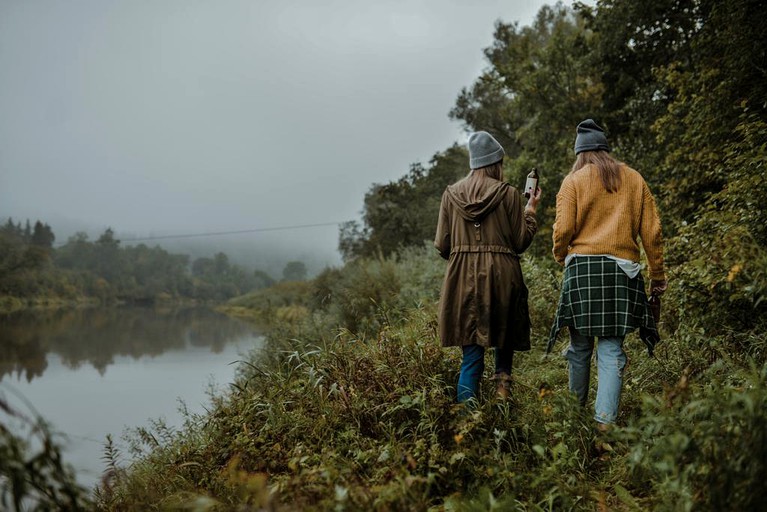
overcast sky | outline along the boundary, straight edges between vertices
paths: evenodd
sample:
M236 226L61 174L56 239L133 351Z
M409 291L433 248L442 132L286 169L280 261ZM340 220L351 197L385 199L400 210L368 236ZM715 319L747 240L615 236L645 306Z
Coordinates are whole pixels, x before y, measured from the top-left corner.
M255 0L0 0L0 215L45 220L57 231L57 225L111 226L119 232L141 235L207 232L342 221L359 218L363 197L372 183L398 179L414 161L427 162L434 153L466 139L459 125L446 117L462 87L471 85L486 64L481 50L490 44L496 19L530 24L544 0L473 1L459 0L289 0L278 2ZM338 229L331 227L273 233L268 240L334 256Z

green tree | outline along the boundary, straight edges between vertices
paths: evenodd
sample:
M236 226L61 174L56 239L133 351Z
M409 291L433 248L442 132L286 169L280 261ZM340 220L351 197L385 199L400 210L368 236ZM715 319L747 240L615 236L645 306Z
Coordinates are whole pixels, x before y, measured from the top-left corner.
M468 172L468 155L464 147L455 145L442 152L435 154L426 169L420 164L413 164L409 173L398 180L384 185L374 184L366 194L364 200L363 218L364 226L355 221L342 224L339 235L339 249L345 261L361 256L389 255L405 247L421 244L432 239L435 231L441 195L446 186L458 180Z
M587 21L587 28L593 32L593 50L590 57L593 68L599 71L603 85L603 123L609 130L612 143L626 158L640 166L645 174L654 180L658 157L657 144L650 128L666 110L669 102L673 97L673 92L658 79L658 70L674 62L690 63L692 59L690 42L704 20L700 11L700 2L691 0L655 0L648 2L634 2L623 0L604 0L595 8L579 5L579 12Z
M197 258L192 265L192 274L196 279L196 293L199 298L221 300L227 299L246 292L256 287L256 278L237 265L231 264L227 255L219 252L212 258Z
M265 272L261 270L255 270L253 274L254 282L254 289L261 289L268 288L275 284L275 280L271 276Z
M66 244L56 250L55 263L62 268L76 270L84 270L92 267L94 256L93 245L89 240L87 233L83 232L78 232L68 238Z
M194 260L192 264L192 275L196 277L203 277L215 275L215 266L213 261L211 258L201 257Z
M47 249L52 249L53 243L55 241L55 237L50 226L42 223L38 220L34 225L34 229L31 237L30 244Z
M38 239L31 235L27 236L26 229L22 229L20 224L14 225L10 217L7 222L0 230L0 292L17 295L25 295L40 287L40 275L49 262L53 235L50 227L37 220L35 228ZM27 227L31 230L31 226L27 220Z
M29 262L26 257L26 248L21 239L15 234L15 230L9 233L5 228L0 234L0 291L9 292L8 285L8 278L16 272L29 266Z
M292 261L287 263L283 270L283 279L286 281L304 281L307 277L307 271L306 267L304 263L300 261Z
M539 11L533 25L520 28L517 24L497 23L493 43L484 53L491 66L470 87L462 91L450 113L451 118L462 121L468 130L488 130L499 139L509 155L506 176L511 184L519 188L531 167L538 167L541 173L540 187L546 191L538 208L539 233L530 251L541 256L550 252L550 226L553 221L553 208L556 191L573 160L574 127L583 119L589 117L599 119L603 116L602 99L605 88L591 56L593 44L592 32L586 28L586 19L577 12L558 3L553 7L545 6Z
M94 272L99 276L105 279L110 283L117 284L117 279L122 273L122 263L120 258L121 254L119 245L121 241L114 237L114 232L109 226L104 232L96 241L94 248L95 250Z

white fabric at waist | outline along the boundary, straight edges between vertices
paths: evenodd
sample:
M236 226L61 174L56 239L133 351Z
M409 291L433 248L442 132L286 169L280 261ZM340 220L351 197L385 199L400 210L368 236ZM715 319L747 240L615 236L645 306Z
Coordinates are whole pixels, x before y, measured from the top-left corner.
M565 266L567 266L572 259L577 256L604 256L616 262L619 267L629 278L633 279L640 273L642 266L640 263L616 257L608 254L588 255L584 255L572 253L567 255L565 259Z

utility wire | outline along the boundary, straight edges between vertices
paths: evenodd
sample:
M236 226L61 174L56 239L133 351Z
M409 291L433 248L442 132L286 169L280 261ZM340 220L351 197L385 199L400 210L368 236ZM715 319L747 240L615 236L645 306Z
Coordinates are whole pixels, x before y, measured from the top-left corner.
M277 227L257 228L241 230L212 232L172 235L162 235L124 239L120 239L121 242L132 242L158 240L175 239L187 238L206 237L239 234L288 230L328 226L341 224L344 222L326 222L321 223L294 225Z

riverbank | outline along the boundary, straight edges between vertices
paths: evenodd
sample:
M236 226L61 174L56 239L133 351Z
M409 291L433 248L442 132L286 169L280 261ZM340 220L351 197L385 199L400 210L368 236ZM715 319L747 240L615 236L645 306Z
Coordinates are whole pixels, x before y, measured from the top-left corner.
M489 509L628 510L715 507L718 502L749 510L759 495L765 449L762 441L767 423L767 373L763 340L746 332L741 338L711 337L688 327L667 333L654 358L648 357L641 342L633 334L625 343L631 363L624 375L624 391L618 425L607 434L597 431L588 408L581 408L568 391L565 360L554 355L544 358L543 349L558 285L558 269L524 257L524 274L529 280L534 349L515 358L512 401L498 401L491 380L484 379L478 408L467 411L453 403L460 358L459 350L441 349L435 333L436 303L434 295L443 266L428 249L391 260L361 261L307 283L301 304L308 312L299 319L274 321L262 352L242 364L230 389L212 397L208 415L189 418L183 430L148 432L132 439L144 456L128 469L119 469L110 488L101 490L100 507L104 510L179 508L199 504L200 510L226 510L246 506L276 510L484 510ZM354 331L344 321L356 313ZM735 344L750 344L750 350L734 350ZM492 369L492 353L488 350L486 368Z
M0 315L13 313L24 310L51 310L68 308L89 307L95 307L101 305L101 301L97 299L89 297L79 297L74 299L70 298L66 299L58 297L38 297L22 298L5 295L0 297Z
M48 485L58 470L49 473L50 480L34 476L46 461L60 464L62 459L76 470L71 480L92 491L108 467L101 462L107 436L113 436L115 447L124 453L123 463L130 461L122 435L129 425L132 432L149 424L165 424L172 428L182 428L185 418L179 407L197 414L203 414L212 386L226 386L234 380L236 367L232 362L261 347L260 333L251 326L204 308L120 307L71 308L56 310L29 310L0 318L0 425L0 470L0 495L7 496L4 483L17 482L10 474L24 474ZM51 438L40 443L34 442L25 450L11 451L9 447L45 434L35 428L37 421L46 421ZM88 510L59 504L43 507L47 510ZM14 492L24 494L25 490L16 484ZM12 408L19 412L14 418Z
M67 309L88 307L137 306L143 307L148 306L160 308L175 308L206 307L216 310L220 307L226 309L224 304L218 301L166 296L160 296L149 299L137 300L124 300L118 299L105 302L97 298L81 296L76 298L64 298L52 296L43 296L23 298L6 295L0 297L0 315L9 314L27 310L48 310Z
M243 296L235 298L214 308L216 311L257 324L259 327L266 328L283 322L294 323L305 319L309 314L309 307L314 291L311 283L304 281L282 281L268 288L251 292Z

